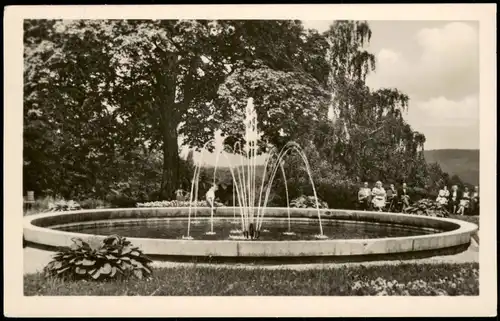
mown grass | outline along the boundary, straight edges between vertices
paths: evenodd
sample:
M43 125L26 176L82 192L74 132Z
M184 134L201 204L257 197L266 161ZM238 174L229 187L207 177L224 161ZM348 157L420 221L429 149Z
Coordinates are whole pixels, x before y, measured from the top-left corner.
M24 293L28 296L46 295L51 296L148 296L152 295L159 296L275 296L308 296L325 295L329 296L400 295L479 295L478 275L479 267L478 263L449 264L405 264L396 265L368 266L346 266L298 271L293 270L240 269L216 267L183 267L155 269L151 280L115 280L97 283L93 281L75 281L46 278L41 273L24 276Z
M479 226L479 216L475 216L459 215L450 215L449 218L460 220L461 220L475 224Z

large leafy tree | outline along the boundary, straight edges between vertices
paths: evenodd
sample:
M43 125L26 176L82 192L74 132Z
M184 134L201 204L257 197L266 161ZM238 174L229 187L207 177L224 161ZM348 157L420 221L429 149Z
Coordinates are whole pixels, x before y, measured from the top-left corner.
M273 147L281 148L289 140L298 141L306 148L324 185L333 180L375 180L394 181L411 180L420 185L430 184L428 175L439 176L437 168L427 169L422 153L425 137L411 128L402 117L408 105L408 97L393 87L372 91L365 83L366 75L375 69L375 57L364 49L372 34L367 22L335 21L324 34L304 29L300 21L122 20L78 20L70 21L26 20L25 24L24 117L25 186L38 191L51 185L67 195L82 190L101 195L114 186L111 182L142 180L128 173L145 170L147 180L159 175L161 197L170 198L190 171L180 166L179 143L199 149L213 138L215 130L221 129L228 147L243 141L243 119L247 98L253 97L262 135L261 152ZM153 159L156 165L159 155L162 159L161 176L154 168L146 169L139 159ZM333 110L334 122L327 118L329 108Z
M243 143L245 108L249 97L253 97L258 119L258 130L262 133L260 151L268 151L269 147L280 148L290 140L296 140L304 134L311 130L318 121L326 119L328 111L328 97L326 89L328 78L328 65L325 59L327 44L324 38L315 31L304 29L300 21L283 20L285 21L244 21L237 24L242 33L240 37L244 41L239 45L245 49L245 63L235 68L233 72L219 88L217 104L221 107L217 114L227 147L233 147L236 142Z
M25 46L24 91L24 169L25 187L42 193L48 186L67 197L80 190L98 190L103 187L101 179L109 180L116 175L113 164L115 157L110 157L116 149L116 138L120 128L113 114L105 107L111 98L108 88L114 72L110 65L109 55L102 54L103 48L102 43L110 42L112 34L108 33L95 34L96 28L73 28L70 32L62 33L64 26L60 21L34 21L26 20L24 39ZM98 169L107 168L106 176Z
M248 97L254 97L257 105L264 135L263 143L279 146L281 133L296 133L300 126L326 114L323 94L321 90L327 75L326 63L322 60L325 44L317 33L306 32L299 21L127 21L120 24L119 38L114 41L121 70L125 77L119 110L128 120L129 126L137 129L131 132L142 139L162 147L164 158L162 189L164 197L171 195L178 181L178 137L183 136L185 145L200 148L214 136L214 130L221 128L230 142L241 138L238 128L242 123L239 117ZM148 126L137 126L137 119L143 119Z
M367 86L365 81L368 73L375 70L375 57L365 49L371 37L371 31L367 22L361 21L335 21L323 35L324 40L327 44L326 55L329 73L326 87L330 95L330 107L334 118L328 120L320 119L308 134L302 135L300 141L307 152L318 194L335 207L353 206L359 180L375 181L380 180L386 183L401 183L405 181L414 186L434 188L446 179L439 166L428 167L423 156L425 136L413 130L403 117L408 107L409 97L395 88L384 88L373 90ZM312 191L306 172L301 159L292 155L286 162L286 168L289 190L311 195ZM283 179L277 177L275 190L283 194ZM281 205L285 204L281 196Z
M71 186L78 177L88 186L96 186L99 181L113 180L121 172L116 160L131 161L136 148L161 151L163 155L161 190L163 197L170 197L179 184L179 136L184 138L183 144L199 148L212 138L215 130L220 127L235 141L239 139L237 115L248 97L255 96L267 143L279 145L282 132L295 133L300 119L305 116L303 124L327 115L321 87L326 83L327 69L323 57L325 43L317 33L305 31L299 21L257 21L107 20L43 21L38 20L25 22L25 143L26 177L33 177L38 169L44 168L51 182ZM58 162L60 170L56 176L49 175ZM297 118L282 118L291 113Z
M371 31L367 22L361 21L335 21L325 33L326 40L330 44L328 58L330 66L329 86L332 96L333 121L322 126L323 133L329 138L318 143L328 144L327 153L330 159L343 165L348 177L369 180L399 181L416 178L417 171L421 163L426 164L422 154L425 137L420 133L414 131L402 118L408 107L409 97L395 88L370 89L365 82L368 73L375 70L375 57L364 48L371 38Z
M160 148L163 154L163 164L161 190L163 197L170 197L179 184L179 147L178 142L180 133L187 138L187 143L197 147L205 142L207 136L213 135L214 125L211 116L213 109L211 103L215 97L218 85L229 72L227 65L232 64L235 56L230 50L232 30L230 26L212 21L175 21L169 20L149 21L122 21L116 24L116 38L113 42L113 59L120 76L120 82L114 91L118 114L128 129L127 134L139 141L149 143L150 148Z

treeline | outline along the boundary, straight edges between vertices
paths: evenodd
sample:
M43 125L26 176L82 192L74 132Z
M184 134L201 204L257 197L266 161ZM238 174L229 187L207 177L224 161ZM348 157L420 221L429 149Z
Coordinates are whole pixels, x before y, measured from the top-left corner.
M192 155L185 161L178 156L182 146L213 149L212 139L216 130L222 130L227 151L237 142L244 143L243 122L247 98L253 96L261 134L260 153L282 148L289 140L299 143L310 161L314 179L321 197L333 207L352 196L352 191L362 181L405 182L432 191L451 180L437 165L428 165L423 158L424 135L413 130L402 117L408 106L408 96L394 88L371 90L365 83L366 75L375 69L375 57L364 49L371 37L370 27L365 21L334 21L325 33L305 29L300 21L289 20L24 20L24 191L35 191L36 195L58 195L67 199L106 199L120 207L151 200L172 199L177 188L189 189L193 171ZM312 194L301 159L291 154L285 164L290 194ZM273 191L272 203L283 204L284 184L278 174ZM211 181L210 168L201 173L201 190ZM333 108L334 120L328 118L329 108Z

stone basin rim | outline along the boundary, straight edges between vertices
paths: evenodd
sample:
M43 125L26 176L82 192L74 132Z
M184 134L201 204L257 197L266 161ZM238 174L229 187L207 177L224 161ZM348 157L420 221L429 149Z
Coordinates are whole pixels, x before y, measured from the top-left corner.
M323 215L322 220L334 219L336 215L355 214L358 221L364 221L363 217L373 219L377 217L388 219L393 218L403 222L407 219L409 221L429 222L458 225L456 229L431 234L414 236L364 239L341 239L273 241L252 240L195 240L138 238L126 237L133 245L139 247L148 255L171 256L252 257L289 257L312 256L340 256L400 253L439 249L468 244L472 235L478 230L478 225L455 219L421 216L409 214L333 209L319 209ZM188 207L141 207L137 208L123 208L84 210L42 213L30 215L24 217L23 235L26 241L43 246L56 247L69 246L73 237L102 239L107 236L53 230L49 227L34 226L33 221L62 216L111 212L119 212L159 210L168 212L185 211L187 220ZM318 213L316 208L291 208L289 212ZM269 207L265 210L287 213L288 208ZM199 211L208 209L203 207L191 207ZM234 210L234 207L221 207L220 209Z

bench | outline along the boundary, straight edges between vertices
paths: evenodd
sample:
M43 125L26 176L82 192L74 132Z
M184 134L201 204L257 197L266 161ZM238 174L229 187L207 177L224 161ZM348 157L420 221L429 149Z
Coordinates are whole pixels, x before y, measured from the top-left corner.
M27 195L23 200L23 206L27 209L25 210L32 208L32 206L35 202L34 192L33 191L29 191L28 190Z

